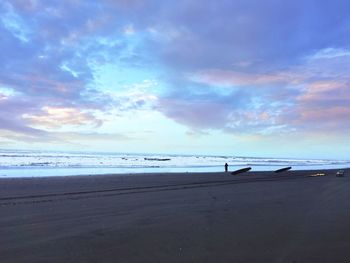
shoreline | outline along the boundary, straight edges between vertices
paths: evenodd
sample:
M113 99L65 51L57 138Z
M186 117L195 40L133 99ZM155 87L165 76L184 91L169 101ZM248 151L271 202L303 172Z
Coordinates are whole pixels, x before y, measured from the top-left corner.
M6 262L187 262L345 262L350 256L350 213L348 206L350 184L349 169L345 170L345 177L339 178L335 176L337 170L326 170L288 171L280 174L268 172L250 172L238 175L227 173L165 173L134 175L113 175L22 178L0 178L0 262ZM309 175L322 172L329 176L309 177Z
M130 175L128 176L154 174L181 174L186 173L190 174L195 173L195 174L212 173L212 174L225 172L221 170L216 167L204 168L190 168L192 169L184 168L148 168L138 172L139 167L135 169L129 168L127 172L115 172L116 168L108 168L104 169L100 168L44 168L18 168L0 169L0 180L14 178L32 178L63 177L86 176L101 176L106 175L123 176ZM350 168L342 165L331 165L327 166L321 165L323 166L312 166L302 167L295 166L289 171L302 171L331 170L350 169ZM249 173L272 173L276 170L286 166L264 166L266 170L260 170L251 165L252 169ZM250 166L230 166L239 169ZM76 170L86 171L77 173ZM234 171L231 167L230 172ZM107 172L103 172L103 170L107 170ZM24 176L21 174L29 174Z

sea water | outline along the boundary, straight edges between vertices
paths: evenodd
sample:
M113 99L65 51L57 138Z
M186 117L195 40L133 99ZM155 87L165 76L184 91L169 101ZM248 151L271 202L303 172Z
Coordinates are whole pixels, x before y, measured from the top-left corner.
M54 176L80 175L103 174L123 174L181 172L219 172L224 171L224 164L229 163L229 170L233 170L248 166L252 167L252 170L259 171L264 171L275 170L282 167L288 166L292 166L294 170L301 170L341 168L350 167L350 160L301 159L273 158L242 157L232 156L217 156L166 154L152 154L112 153L90 152L62 152L42 151L0 150L0 177L31 177Z

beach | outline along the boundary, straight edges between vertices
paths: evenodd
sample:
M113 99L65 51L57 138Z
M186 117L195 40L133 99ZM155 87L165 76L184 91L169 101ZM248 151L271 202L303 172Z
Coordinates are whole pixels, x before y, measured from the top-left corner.
M279 174L271 172L250 172L234 176L229 173L169 173L126 175L102 175L29 178L8 178L0 179L0 262L269 262L349 262L350 254L350 177L346 176L350 170L346 170L345 177L336 177L336 169L322 171L290 171ZM325 176L310 177L317 173L325 173Z

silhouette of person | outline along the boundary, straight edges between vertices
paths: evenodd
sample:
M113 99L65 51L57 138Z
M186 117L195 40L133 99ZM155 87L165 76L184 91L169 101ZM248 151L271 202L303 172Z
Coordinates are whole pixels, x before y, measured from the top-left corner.
M225 172L228 172L228 165L229 164L225 163Z

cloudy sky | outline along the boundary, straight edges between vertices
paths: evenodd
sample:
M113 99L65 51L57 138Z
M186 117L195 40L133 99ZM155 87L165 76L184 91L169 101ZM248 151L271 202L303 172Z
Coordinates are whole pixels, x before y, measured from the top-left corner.
M1 0L0 8L0 148L132 152L216 154L228 155L350 159L350 4L345 0L295 0L291 1L273 0L220 0L212 1L190 0L103 0Z

